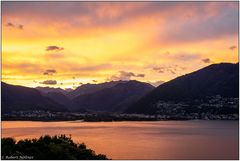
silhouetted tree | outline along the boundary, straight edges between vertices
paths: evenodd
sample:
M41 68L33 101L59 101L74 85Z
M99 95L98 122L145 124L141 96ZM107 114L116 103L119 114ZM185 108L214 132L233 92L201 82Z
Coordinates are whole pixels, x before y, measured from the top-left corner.
M71 138L72 137L67 137L66 135L54 136L45 135L37 139L27 139L21 140L17 142L12 138L2 138L2 154L3 158L6 156L33 156L33 159L46 160L44 159L53 160L51 159L58 160L75 160L73 159L82 160L90 160L107 159L106 155L100 154L97 155L93 150L89 149L87 149L86 145L84 143L80 144L75 144Z

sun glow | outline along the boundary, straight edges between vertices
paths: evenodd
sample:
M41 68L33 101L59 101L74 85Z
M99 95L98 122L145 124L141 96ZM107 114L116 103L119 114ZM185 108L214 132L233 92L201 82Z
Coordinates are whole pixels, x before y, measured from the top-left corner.
M153 83L157 81L167 81L176 77L193 71L199 69L212 63L227 62L238 62L238 28L237 19L238 17L237 2L203 2L199 3L171 2L141 2L137 3L127 2L50 2L3 2L2 22L2 81L15 84L33 87L40 86L49 86L67 88L74 88L78 86L82 83L97 83L109 81L121 71L132 72L136 76L126 77L126 79L135 79L142 81ZM58 84L43 84L43 80L56 80ZM55 70L56 72L46 74L46 70ZM204 15L197 10L204 10ZM121 78L125 78L123 74Z

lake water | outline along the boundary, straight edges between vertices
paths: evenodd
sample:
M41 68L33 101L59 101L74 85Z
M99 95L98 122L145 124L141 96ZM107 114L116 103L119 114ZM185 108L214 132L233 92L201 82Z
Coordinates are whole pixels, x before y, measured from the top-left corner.
M20 121L2 121L2 137L13 137L18 140L24 138L35 138L45 134L55 135L56 134L70 134L75 141L79 143L83 142L97 153L106 154L109 158L116 159L238 159L238 121L169 121L147 122L81 122L75 121L53 122L42 122Z

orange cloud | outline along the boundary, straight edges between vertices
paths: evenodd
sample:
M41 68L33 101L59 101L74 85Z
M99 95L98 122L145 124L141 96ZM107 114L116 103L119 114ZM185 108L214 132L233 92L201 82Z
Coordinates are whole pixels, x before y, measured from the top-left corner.
M75 84L91 82L95 81L102 82L114 75L119 79L126 79L135 78L142 81L150 82L167 81L180 75L188 73L208 65L208 62L238 62L238 57L237 48L233 45L238 43L238 2L2 2L2 19L3 23L2 32L2 78L10 83L32 86L40 85L32 81L43 82L46 80L55 80L60 83L55 85L68 88ZM45 70L54 70L58 73L50 72ZM117 73L122 70L126 73Z

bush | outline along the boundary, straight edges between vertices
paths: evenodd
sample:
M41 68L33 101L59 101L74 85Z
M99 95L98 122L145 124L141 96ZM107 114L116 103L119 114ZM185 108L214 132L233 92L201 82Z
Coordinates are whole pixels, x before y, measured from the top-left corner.
M86 145L84 143L80 144L75 144L71 138L72 137L67 137L66 135L54 136L45 135L37 139L27 139L21 140L17 142L12 138L2 138L2 159L24 159L24 155L26 157L28 156L33 158L31 159L40 160L92 160L109 159L105 156L107 155L100 154L96 154L93 150L89 149L87 149ZM13 156L13 158L9 158L9 156Z

